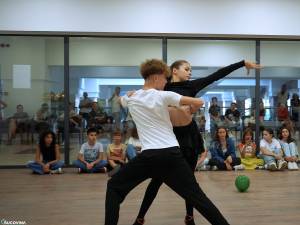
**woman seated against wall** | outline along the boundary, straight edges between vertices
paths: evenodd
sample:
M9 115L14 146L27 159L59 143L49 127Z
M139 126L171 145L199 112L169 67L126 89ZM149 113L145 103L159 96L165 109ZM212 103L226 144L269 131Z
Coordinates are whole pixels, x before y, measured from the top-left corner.
M238 144L238 149L240 153L241 157L241 161L245 169L250 169L248 170L262 168L263 164L264 166L264 162L262 159L258 159L256 156L257 152L257 148L256 145L253 140L253 132L251 128L248 128L244 131L243 136L241 143Z
M211 143L209 150L211 154L211 159L209 160L209 164L213 170L219 169L220 170L244 169L244 167L241 163L241 159L240 158L236 156L236 150L235 145L233 140L229 137L227 129L222 126L217 128L214 140Z

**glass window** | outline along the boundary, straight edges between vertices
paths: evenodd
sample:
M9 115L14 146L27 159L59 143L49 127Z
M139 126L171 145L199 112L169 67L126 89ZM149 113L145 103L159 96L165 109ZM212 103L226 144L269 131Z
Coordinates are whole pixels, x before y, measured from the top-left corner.
M299 128L299 114L300 110L299 95L300 55L300 43L293 41L288 42L286 41L261 41L261 63L264 67L261 73L261 84L261 102L265 109L265 114L261 116L261 128L270 128L274 130L276 137L278 129L283 125L288 126L292 133L294 138L298 139L299 135L295 135Z
M123 109L116 100L115 95L121 96L130 90L141 88L144 82L139 72L139 67L141 63L147 59L155 58L162 59L162 41L159 39L141 39L119 38L89 38L83 37L79 38L70 38L70 102L73 106L77 116L81 118L80 123L70 130L70 156L71 162L77 158L78 152L82 143L87 141L86 134L87 129L91 127L97 127L100 131L98 139L103 145L105 151L108 144L111 143L111 135L114 130L119 129L122 131L122 136L124 143L129 136L132 125L132 120L126 109ZM81 138L76 134L71 133L81 133Z
M34 160L34 156L39 139L39 134L46 130L50 130L57 134L57 125L61 114L63 110L64 84L63 70L58 69L63 65L63 38L37 37L22 37L0 36L0 42L4 45L0 51L0 143L0 165L24 165L30 160ZM63 153L60 158L63 159Z

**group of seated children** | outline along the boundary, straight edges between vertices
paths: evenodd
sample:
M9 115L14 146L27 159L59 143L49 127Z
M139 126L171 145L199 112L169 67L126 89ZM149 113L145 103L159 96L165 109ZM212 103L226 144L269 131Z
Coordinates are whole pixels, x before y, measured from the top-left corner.
M278 141L274 136L273 130L269 128L265 128L263 131L263 137L260 143L260 147L259 151L253 139L253 131L248 127L244 132L242 140L237 146L240 157L237 157L234 141L229 137L227 129L224 127L217 127L216 134L214 140L212 141L208 151L206 151L200 155L197 168L201 170L206 170L209 168L212 170L220 170L263 169L267 169L272 171L279 170L283 170L287 168L290 170L299 170L297 163L299 155L295 141L291 136L291 133L287 127L283 127L279 130ZM209 160L207 156L209 152L211 156Z
M299 170L297 163L299 154L297 148L295 141L291 136L290 130L286 127L280 128L278 136L279 140L274 137L274 133L272 129L268 128L264 129L263 134L263 138L260 142L260 155L263 160L265 164L265 168L272 171L277 170L283 170L287 168L290 170Z
M214 140L210 144L209 150L201 154L198 161L198 168L205 168L205 171L208 167L212 170L231 170L254 169L283 170L287 168L290 170L298 170L298 152L296 144L288 128L282 127L279 132L279 141L274 136L273 130L268 128L264 129L259 151L253 139L253 132L250 127L244 131L242 141L237 146L240 157L237 156L234 140L230 137L226 128L221 126L217 128ZM116 172L129 160L133 159L141 150L141 145L136 128L132 129L131 135L126 144L122 144L122 135L120 131L114 131L111 143L104 152L103 145L97 141L98 132L98 128L89 128L87 131L87 142L82 145L78 155L78 159L72 163L77 168L79 173L104 173L108 171L111 177ZM32 169L34 173L41 174L45 174L62 173L62 169L64 162L60 160L60 154L59 145L56 144L55 134L51 131L46 131L40 136L40 140L36 150L35 162L28 162L28 167Z
M133 129L132 135L129 139L127 145L122 143L122 136L120 131L114 131L112 139L112 143L107 146L106 152L104 152L102 144L97 141L98 132L98 128L89 128L87 131L87 141L82 145L77 158L72 164L78 169L78 173L103 173L111 171L110 175L112 175L119 170L119 168L125 164L126 160L130 160L136 156L141 150L141 146L138 140L137 129ZM40 141L37 147L35 161L30 161L27 166L35 173L40 174L46 174L63 173L62 169L64 162L60 160L60 154L59 145L56 144L56 139L55 134L51 131L45 131L40 137Z

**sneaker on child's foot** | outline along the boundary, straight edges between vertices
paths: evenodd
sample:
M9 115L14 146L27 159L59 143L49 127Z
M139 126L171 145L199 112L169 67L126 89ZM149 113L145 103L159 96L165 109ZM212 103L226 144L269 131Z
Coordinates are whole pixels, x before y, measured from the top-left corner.
M193 216L186 215L185 218L185 220L184 221L186 225L195 225L195 224Z
M265 170L269 169L269 168L268 164L264 164L264 169L267 169Z
M254 169L258 170L262 170L266 168L263 166L258 166Z
M288 170L293 170L294 169L294 165L293 162L288 162Z
M203 165L198 167L197 166L196 171L205 171L209 170L209 166L207 165Z
M245 168L246 167L242 164L234 166L234 169L237 170L244 170Z
M63 174L63 172L62 168L58 168L58 174Z
M61 168L59 168L55 170L51 170L50 173L51 174L62 174L63 173Z
M144 218L137 218L134 223L133 225L143 225L145 222Z
M218 167L214 165L214 166L211 167L212 172L213 171L217 171L218 169Z
M80 168L78 168L78 172L79 174L82 173L82 169Z
M283 170L287 168L287 166L288 166L286 161L282 160L278 160L277 164L278 168L278 170Z
M299 168L296 162L291 163L293 164L293 170L299 170Z
M201 171L205 171L209 170L210 166L208 165L204 165L198 169Z
M267 169L273 171L277 170L277 166L276 166L275 162L271 162L273 163L268 164L267 168L269 168Z

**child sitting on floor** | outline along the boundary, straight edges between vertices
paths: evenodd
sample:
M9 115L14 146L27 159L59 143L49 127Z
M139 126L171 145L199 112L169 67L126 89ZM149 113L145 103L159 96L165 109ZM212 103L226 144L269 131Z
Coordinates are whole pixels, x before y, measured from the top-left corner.
M264 162L262 159L258 159L256 156L256 152L257 150L256 145L253 140L253 132L251 128L246 128L246 129L244 132L243 137L241 143L239 143L238 148L239 151L241 156L241 160L242 164L246 167L244 168L250 170L254 169L263 168Z
M73 163L78 169L78 173L83 173L81 172L89 173L93 173L106 172L107 160L105 160L105 156L103 151L103 147L101 143L97 142L98 129L94 128L89 128L87 131L87 135L88 141L82 145L78 155L78 159L73 162Z
M108 144L107 150L108 168L109 171L114 169L115 168L120 167L120 166L125 164L126 158L126 145L122 143L121 142L122 136L120 131L115 131L113 134L113 143L109 145Z
M62 168L64 164L64 162L60 160L60 154L59 145L56 144L55 134L51 131L46 131L41 134L40 138L39 143L36 148L35 161L33 161L29 162L27 166L31 169L34 173L42 175L45 174L62 173Z

